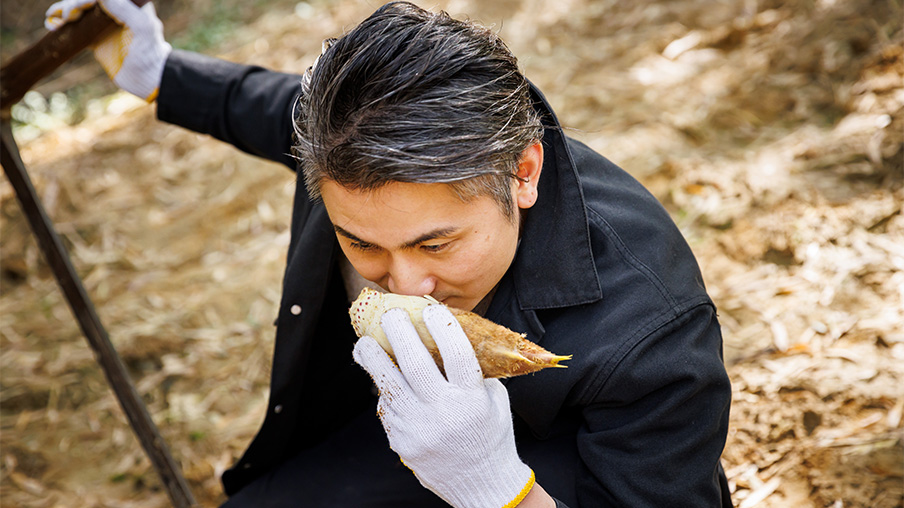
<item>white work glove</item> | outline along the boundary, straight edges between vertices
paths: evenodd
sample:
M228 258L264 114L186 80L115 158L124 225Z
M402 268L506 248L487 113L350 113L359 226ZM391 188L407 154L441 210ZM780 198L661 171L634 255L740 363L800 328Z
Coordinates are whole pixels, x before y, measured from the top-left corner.
M444 377L420 339L404 309L389 309L382 317L381 324L398 362L398 368L373 338L366 336L357 341L353 354L355 361L369 372L380 392L377 409L392 448L423 485L456 508L494 508L515 507L534 486L534 472L518 458L507 391L498 379L484 379L472 347L454 316L442 305L429 305L423 312L423 319L439 349L446 373Z
M95 57L118 87L150 102L156 98L163 72L164 64L172 48L164 39L162 22L157 18L153 4L149 2L140 8L136 6L129 0L99 0L100 7L122 27L93 47ZM62 0L50 6L45 15L45 26L50 30L55 30L66 23L78 19L83 12L95 4L95 0Z

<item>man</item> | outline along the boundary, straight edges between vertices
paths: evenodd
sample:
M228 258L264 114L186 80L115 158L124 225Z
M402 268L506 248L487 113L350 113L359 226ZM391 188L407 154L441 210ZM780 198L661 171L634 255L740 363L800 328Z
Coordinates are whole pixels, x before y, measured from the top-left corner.
M691 251L661 206L629 175L582 144L564 136L547 101L518 71L516 60L496 35L484 28L404 3L387 4L339 39L329 41L322 55L302 78L169 49L152 8L137 9L126 0L101 0L101 5L127 27L98 47L96 55L120 87L156 103L159 118L212 136L300 171L277 331L268 414L261 429L239 462L222 476L230 506L470 507L732 506L719 460L727 432L730 386L722 363L720 328ZM346 307L363 284L362 278L394 293L431 296L453 306L476 311L557 353L574 355L567 369L551 369L505 381L483 380L468 341L444 307L429 306L423 316L444 358L446 377L433 364L403 311L389 310L381 321L397 356L398 366L367 336L355 342ZM91 0L66 0L48 10L50 25L70 19Z

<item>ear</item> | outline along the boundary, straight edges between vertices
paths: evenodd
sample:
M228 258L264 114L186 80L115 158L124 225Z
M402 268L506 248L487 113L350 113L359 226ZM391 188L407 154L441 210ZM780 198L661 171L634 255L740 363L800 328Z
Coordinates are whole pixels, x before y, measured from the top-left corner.
M529 146L522 152L520 159L517 172L517 178L513 195L515 202L519 208L526 209L532 207L536 202L538 195L538 187L539 179L543 164L543 148L540 142Z

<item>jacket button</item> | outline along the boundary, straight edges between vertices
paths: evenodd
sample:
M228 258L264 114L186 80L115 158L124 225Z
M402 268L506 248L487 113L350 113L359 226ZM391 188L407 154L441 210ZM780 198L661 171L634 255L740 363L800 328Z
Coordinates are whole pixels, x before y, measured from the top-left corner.
M297 305L293 305L290 309L290 311L293 315L297 316L301 314L302 310L301 306L296 304Z
M282 409L283 409L282 405L276 405L274 408L274 412L277 414L281 413Z
M243 469L249 469L251 468L251 464L250 463L246 463L242 465Z

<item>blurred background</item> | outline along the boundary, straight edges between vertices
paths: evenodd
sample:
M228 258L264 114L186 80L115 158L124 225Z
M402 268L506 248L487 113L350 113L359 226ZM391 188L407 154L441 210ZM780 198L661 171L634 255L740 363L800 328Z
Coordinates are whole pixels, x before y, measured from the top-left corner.
M723 461L739 507L904 507L904 126L904 14L899 0L691 0L618 2L614 0L438 0L421 6L473 19L497 30L516 54L526 75L545 92L569 134L586 142L640 179L669 210L697 255L723 327L725 360L734 386L731 425ZM241 454L263 419L295 176L284 168L246 155L213 140L156 121L154 107L116 90L87 52L44 81L13 110L16 137L29 172L146 404L204 507L224 501L218 477ZM159 481L129 427L28 230L7 179L0 179L0 505L28 507L167 507ZM379 6L379 2L351 0L157 0L167 39L177 47L301 74L319 53L321 41L351 28ZM0 0L0 57L4 62L43 35L43 13L51 2Z

